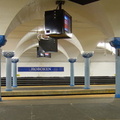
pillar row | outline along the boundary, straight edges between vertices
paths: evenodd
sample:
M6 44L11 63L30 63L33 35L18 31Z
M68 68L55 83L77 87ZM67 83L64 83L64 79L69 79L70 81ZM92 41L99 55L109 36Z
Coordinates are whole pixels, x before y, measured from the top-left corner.
M3 56L6 57L6 91L12 91L11 84L11 59L14 55L14 52L3 52Z
M16 77L17 73L17 62L20 60L17 58L12 58L12 71L13 83L13 87L17 87L17 75Z
M75 85L74 74L74 62L76 62L76 59L71 58L68 60L70 63L70 86L74 86Z
M94 56L93 55L93 53L91 52L87 53L89 52L85 52L81 55L85 58L85 66L84 70L85 68L84 75L85 73L84 79L84 83L85 87L83 88L88 89L90 89L90 57Z
M2 101L1 94L1 59L2 51L1 47L5 45L7 40L6 41L5 35L0 35L0 101Z
M110 45L116 49L116 56L115 60L116 58L115 62L116 62L115 66L116 70L115 68L116 72L115 81L115 98L120 98L120 37L114 37L114 38L111 42L110 40Z

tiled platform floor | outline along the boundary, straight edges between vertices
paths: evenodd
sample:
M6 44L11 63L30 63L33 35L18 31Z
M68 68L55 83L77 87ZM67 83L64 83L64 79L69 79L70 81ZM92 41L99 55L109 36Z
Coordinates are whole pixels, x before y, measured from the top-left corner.
M80 95L60 96L44 96L18 97L5 97L1 98L4 100L1 102L0 103L0 120L120 120L120 99L118 98L114 98L114 94L103 94L99 95Z
M120 120L120 99L118 98L114 98L114 94L108 94L104 94L94 93L96 94L78 95L69 95L51 95L33 96L29 96L9 97L2 97L2 101L0 103L0 120ZM22 87L14 88L12 92L7 92L5 91L5 87L2 87L2 95L4 92L9 93L20 92L22 93L27 92L25 93L40 91L52 91L50 90L56 91L60 91L60 90L64 91L68 90L72 91L77 90L86 91L82 88L85 86L77 86L73 87L65 86L31 86L27 87L26 86ZM93 85L95 86L91 86L91 88L89 91L93 90L97 91L102 90L115 90L115 86L113 85L98 85L100 86Z

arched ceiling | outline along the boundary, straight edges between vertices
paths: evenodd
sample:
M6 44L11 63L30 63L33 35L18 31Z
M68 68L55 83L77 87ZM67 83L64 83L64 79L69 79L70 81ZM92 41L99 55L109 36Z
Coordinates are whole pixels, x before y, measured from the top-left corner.
M63 54L67 57L76 57L77 59L78 54L82 53L84 51L94 51L98 43L102 41L108 41L113 37L120 37L119 31L120 31L119 23L120 19L119 14L119 8L120 0L101 0L85 5L81 5L65 0L65 4L63 5L63 9L69 13L72 17L72 27L73 37L70 39L60 39L59 42L59 46ZM21 53L25 53L24 52L29 50L29 48L34 47L32 48L36 47L34 45L38 43L37 39L37 35L40 34L39 29L43 31L44 29L44 12L48 10L51 10L56 9L57 5L55 4L56 0L13 0L8 4L8 0L2 0L0 6L0 11L4 11L5 12L0 12L1 19L0 20L1 27L0 28L0 34L3 35L5 34L7 38L7 42L5 46L2 47L3 50L8 51L15 51L16 55L17 56L21 56Z
M15 1L17 0L11 0L8 4L8 0L1 0L0 3L0 12L1 10L0 15L0 24L1 28L0 29L0 35L4 35L6 32L10 24L14 18L23 7L31 1L27 0L19 0Z

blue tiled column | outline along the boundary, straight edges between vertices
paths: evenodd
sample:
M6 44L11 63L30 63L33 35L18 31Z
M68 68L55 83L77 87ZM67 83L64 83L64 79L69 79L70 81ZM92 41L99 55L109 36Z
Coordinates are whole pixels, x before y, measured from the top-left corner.
M85 85L84 89L90 89L90 57L94 56L93 55L93 53L86 53L88 52L82 54L82 55L85 59L85 72L84 85Z
M74 86L75 85L74 74L74 62L77 62L75 61L77 60L72 58L68 60L70 63L70 86Z
M0 35L0 101L2 101L1 94L1 55L2 51L1 47L4 46L7 40L6 41L5 35Z
M14 55L14 52L3 52L3 56L6 57L6 91L12 91L11 84L11 59Z
M17 73L17 62L20 60L17 58L12 58L12 70L13 82L13 87L17 87L17 75L16 77Z
M116 37L113 39L114 40L110 42L111 46L115 48L116 50L116 73L115 82L116 86L115 93L115 98L120 98L120 37Z

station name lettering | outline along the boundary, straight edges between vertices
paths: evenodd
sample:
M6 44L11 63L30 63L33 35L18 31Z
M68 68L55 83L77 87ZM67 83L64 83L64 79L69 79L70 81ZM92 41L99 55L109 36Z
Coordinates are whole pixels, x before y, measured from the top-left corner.
M32 66L31 71L51 71L51 68L47 67L39 67L35 68L37 67L33 67Z

